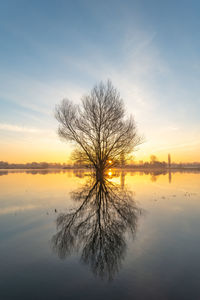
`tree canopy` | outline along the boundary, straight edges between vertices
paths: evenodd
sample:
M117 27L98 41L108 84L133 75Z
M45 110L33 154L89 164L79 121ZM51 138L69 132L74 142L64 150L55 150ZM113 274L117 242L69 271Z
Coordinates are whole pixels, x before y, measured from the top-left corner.
M81 161L82 163L93 166L96 170L102 172L111 166L117 165L121 161L126 159L127 155L131 153L141 142L141 138L138 134L135 122L132 116L127 117L126 114L123 100L121 98L120 94L109 80L105 83L101 82L93 88L89 94L82 97L80 105L76 105L71 101L65 98L60 104L56 106L55 116L59 123L58 133L60 137L67 141L73 142L76 146L76 147L73 153L73 158Z

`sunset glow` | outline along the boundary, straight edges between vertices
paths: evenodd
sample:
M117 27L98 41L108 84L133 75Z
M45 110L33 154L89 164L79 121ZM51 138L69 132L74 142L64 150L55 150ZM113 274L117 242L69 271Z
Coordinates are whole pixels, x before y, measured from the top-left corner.
M49 300L140 299L170 300L199 299L200 239L200 91L200 1L190 0L108 0L1 0L0 5L0 232L0 300L27 299Z
M171 152L172 160L179 162L187 162L200 161L200 121L199 114L200 106L199 97L200 89L198 80L199 76L199 30L197 24L199 20L197 5L182 4L181 10L178 3L173 3L173 14L168 0L162 7L161 2L140 4L135 1L128 1L125 6L121 3L116 3L112 1L108 4L98 2L83 5L63 2L59 7L54 3L48 3L48 11L46 7L47 1L28 3L25 15L22 8L25 2L21 0L17 7L9 2L3 1L0 6L0 17L2 49L0 57L1 68L0 73L0 160L19 163L35 161L66 162L70 159L70 155L73 145L68 145L60 141L57 135L58 124L54 118L54 108L63 98L67 98L77 103L98 82L110 78L121 94L124 101L127 113L133 115L137 124L139 133L144 136L144 143L137 148L133 155L135 161L148 160L151 154L155 155L161 160L167 161L167 154ZM168 12L170 18L165 17ZM95 12L95 17L91 15Z

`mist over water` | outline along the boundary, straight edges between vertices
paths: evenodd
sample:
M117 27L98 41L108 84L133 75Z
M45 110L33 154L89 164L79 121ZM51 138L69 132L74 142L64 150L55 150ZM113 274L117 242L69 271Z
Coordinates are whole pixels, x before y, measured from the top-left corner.
M80 299L84 298L94 299L198 299L199 295L200 265L199 257L200 249L200 173L194 173L130 172L119 170L110 170L103 181L96 181L90 173L82 170L50 171L43 170L25 171L16 170L12 171L1 170L0 176L0 299Z

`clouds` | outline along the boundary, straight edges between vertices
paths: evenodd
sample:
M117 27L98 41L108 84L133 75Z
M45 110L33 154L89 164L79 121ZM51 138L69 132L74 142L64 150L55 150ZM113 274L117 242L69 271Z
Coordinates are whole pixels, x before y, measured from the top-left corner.
M27 127L10 124L0 123L0 130L15 132L22 133L28 133L35 134L33 133L39 134L37 133L42 134L48 134L46 133L50 134L53 132L49 130L43 130L43 129Z
M55 81L54 83L43 80L40 80L36 78L30 77L20 73L10 72L9 74L3 73L0 74L0 96L2 99L6 99L37 112L39 112L47 115L51 114L56 102L63 98L68 94L70 98L71 97L76 98L78 88L73 88L71 83L67 83L62 85L62 80L58 85Z
M93 86L101 80L111 79L113 83L119 90L125 102L127 112L133 114L138 124L140 133L145 135L147 143L139 148L143 150L137 152L138 158L144 151L151 152L162 147L178 149L178 144L183 145L199 138L198 132L200 128L199 110L200 106L199 97L200 90L196 76L198 68L199 55L197 50L198 42L192 43L192 47L185 47L188 36L191 45L194 28L188 28L191 32L185 36L181 26L186 21L175 18L179 15L179 7L174 4L173 15L171 11L171 5L165 4L165 13L160 5L152 3L143 5L139 2L129 1L125 4L118 1L109 1L109 3L91 2L71 4L66 7L65 1L58 7L49 2L47 12L45 0L42 4L36 1L30 5L23 2L17 7L6 5L6 12L13 18L6 18L5 10L1 12L0 28L2 35L2 43L3 47L0 51L0 101L7 102L7 106L0 103L0 114L1 122L0 126L1 142L7 138L5 133L16 141L22 133L25 142L28 136L38 141L48 137L54 143L56 139L55 133L57 126L54 116L54 106L64 98L68 98L76 103L80 101L82 95L87 93ZM175 32L183 35L178 37L179 45L175 39ZM21 9L24 4L27 9L25 15ZM194 57L196 61L195 68L190 66L190 61L194 66ZM172 33L172 23L174 28Z

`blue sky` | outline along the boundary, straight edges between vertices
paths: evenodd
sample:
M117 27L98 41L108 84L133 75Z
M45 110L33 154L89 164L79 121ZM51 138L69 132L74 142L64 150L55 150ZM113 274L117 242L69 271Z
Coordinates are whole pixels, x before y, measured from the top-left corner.
M136 159L147 159L150 154L155 154L161 159L165 159L170 151L174 160L193 161L199 161L200 141L200 86L199 82L200 74L200 1L141 1L33 1L0 1L0 35L1 39L0 56L0 160L21 162L26 161L66 161L71 148L60 141L56 134L57 123L54 119L53 112L55 105L64 98L68 98L78 103L82 95L87 93L97 82L110 78L121 93L128 111L134 115L140 133L144 135L146 141L136 153Z

